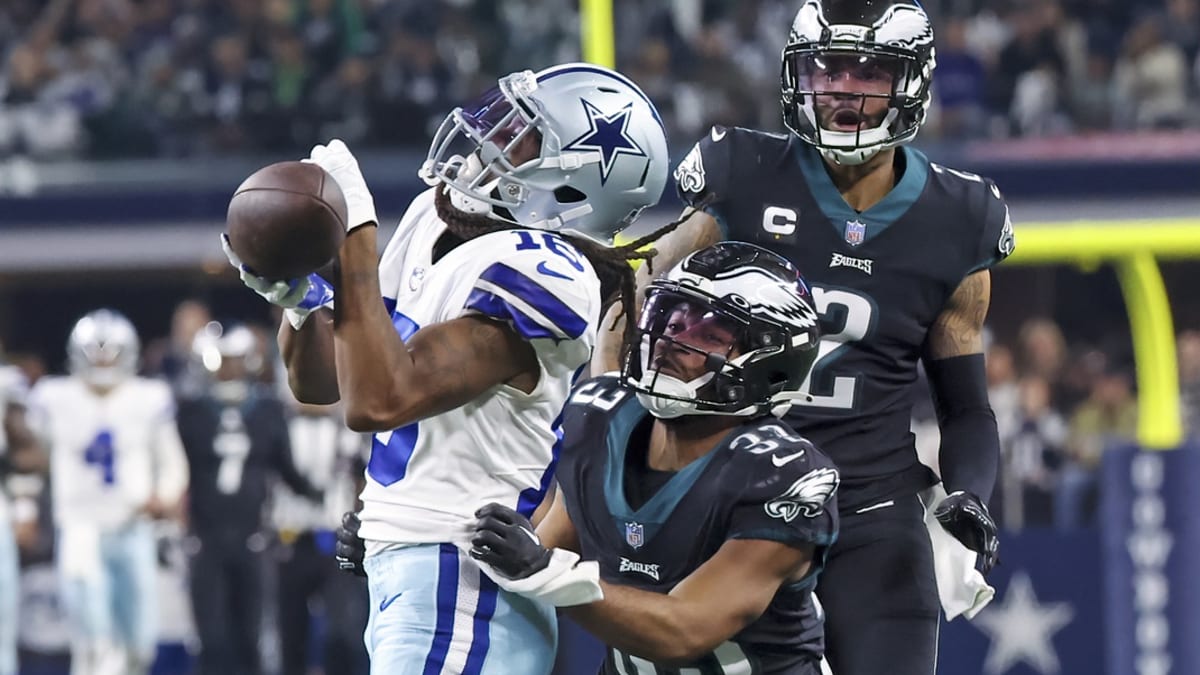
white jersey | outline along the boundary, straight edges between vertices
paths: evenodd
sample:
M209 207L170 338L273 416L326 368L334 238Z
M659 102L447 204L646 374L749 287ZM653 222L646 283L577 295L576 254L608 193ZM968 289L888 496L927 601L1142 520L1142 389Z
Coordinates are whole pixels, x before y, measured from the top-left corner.
M459 245L434 264L432 257L434 245L447 228L436 214L432 188L415 198L381 257L380 274L382 294L397 331L406 340L421 327L470 315L482 315L505 321L534 348L540 367L538 383L529 395L507 385L499 385L464 406L374 437L364 490L361 535L370 542L395 543L465 542L477 508L494 501L530 514L546 493L561 435L561 411L573 383L592 353L601 308L600 283L591 263L560 235L544 231L510 230L479 236Z
M167 505L177 502L187 485L187 466L174 418L174 400L166 382L137 377L128 379L103 397L98 395L77 377L47 377L39 381L30 394L29 412L33 426L42 436L50 454L54 522L60 527L90 525L106 531L133 521L153 495Z

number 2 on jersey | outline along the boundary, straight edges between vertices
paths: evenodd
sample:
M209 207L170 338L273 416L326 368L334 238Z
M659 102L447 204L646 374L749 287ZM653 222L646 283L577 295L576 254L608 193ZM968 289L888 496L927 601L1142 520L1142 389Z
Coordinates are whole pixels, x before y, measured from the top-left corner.
M115 454L112 435L111 431L105 430L99 433L84 450L84 459L86 464L96 466L101 473L102 479L105 485L112 485L115 481Z
M807 377L800 389L809 396L795 401L793 405L830 409L850 410L855 408L859 376L837 376L827 372L828 368L854 342L863 340L873 328L874 314L873 303L866 297L848 290L823 288L812 286L813 297L824 328L832 325L838 328L836 332L823 335L818 350L818 354Z

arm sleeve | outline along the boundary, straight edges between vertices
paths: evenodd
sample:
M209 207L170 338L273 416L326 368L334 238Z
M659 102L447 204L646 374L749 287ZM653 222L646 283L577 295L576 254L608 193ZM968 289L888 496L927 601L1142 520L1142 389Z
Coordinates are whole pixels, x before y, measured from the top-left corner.
M673 176L676 183L677 194L684 203L695 208L701 208L714 217L721 229L723 236L728 236L729 230L725 219L722 215L722 202L728 198L731 183L732 131L722 126L713 126L709 134L698 141L675 169Z
M971 354L951 358L932 360L925 364L938 417L941 436L939 459L942 480L947 492L964 491L973 493L985 503L989 501L994 488L999 466L1000 448L997 424L988 400L985 367L985 357L981 354Z

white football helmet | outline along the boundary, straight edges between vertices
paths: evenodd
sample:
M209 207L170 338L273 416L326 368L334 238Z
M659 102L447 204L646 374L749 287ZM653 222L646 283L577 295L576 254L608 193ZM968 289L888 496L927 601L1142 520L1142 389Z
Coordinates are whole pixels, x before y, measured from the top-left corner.
M845 165L863 164L882 150L911 141L920 129L931 100L930 85L936 64L932 26L924 9L914 0L805 0L794 18L788 43L782 53L781 98L785 125L801 139L817 147L828 161ZM875 91L848 91L830 86L830 76L851 69L859 80L883 85ZM818 97L828 102L825 111L819 110ZM880 113L870 114L868 108L882 108Z
M619 73L593 64L576 63L556 66L536 73L527 70L502 77L497 86L471 104L451 111L437 132L419 175L430 185L448 185L454 207L524 227L575 232L605 243L631 223L644 208L657 202L667 181L669 159L664 127L656 108L638 86Z
M137 373L140 350L140 342L135 328L125 316L111 309L98 309L87 314L77 321L69 336L67 345L68 367L72 375L82 378L87 384L100 389L110 389Z

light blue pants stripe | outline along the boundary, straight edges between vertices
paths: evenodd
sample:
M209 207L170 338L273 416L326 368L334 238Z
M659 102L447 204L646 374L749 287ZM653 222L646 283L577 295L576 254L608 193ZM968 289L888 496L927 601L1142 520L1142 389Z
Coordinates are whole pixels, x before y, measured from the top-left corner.
M410 546L368 557L364 565L368 573L371 609L364 640L371 659L371 675L545 675L551 672L557 641L557 626L553 607L500 590L469 557L450 544Z

